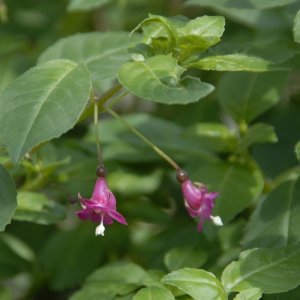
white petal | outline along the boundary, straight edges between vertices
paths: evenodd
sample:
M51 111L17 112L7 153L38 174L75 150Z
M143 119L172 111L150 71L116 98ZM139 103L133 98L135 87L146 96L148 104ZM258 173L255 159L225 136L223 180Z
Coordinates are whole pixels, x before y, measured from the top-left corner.
M95 232L96 236L100 235L103 236L104 236L105 228L103 224L103 222L101 222L100 225L97 226Z
M210 216L210 218L215 225L218 226L223 226L223 223L220 217L218 216Z

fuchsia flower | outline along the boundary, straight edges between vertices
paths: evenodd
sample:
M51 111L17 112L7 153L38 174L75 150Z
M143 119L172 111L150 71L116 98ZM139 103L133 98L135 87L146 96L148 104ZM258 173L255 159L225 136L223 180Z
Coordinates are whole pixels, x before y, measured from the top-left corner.
M115 197L108 187L105 178L105 172L103 167L100 167L100 172L98 167L97 172L98 178L96 182L92 196L90 199L85 199L78 193L79 200L83 209L76 212L77 216L81 219L86 220L90 220L97 223L101 223L96 228L95 234L104 236L105 227L104 224L112 224L114 220L122 224L127 225L125 218L116 210L116 201Z
M223 225L221 218L218 216L212 216L212 210L214 206L214 202L219 193L215 192L208 192L206 187L204 185L197 183L193 184L189 179L187 173L182 170L177 170L177 180L181 183L182 191L185 201L185 206L189 214L193 218L199 218L198 231L202 231L204 221L210 219L215 225L219 226Z

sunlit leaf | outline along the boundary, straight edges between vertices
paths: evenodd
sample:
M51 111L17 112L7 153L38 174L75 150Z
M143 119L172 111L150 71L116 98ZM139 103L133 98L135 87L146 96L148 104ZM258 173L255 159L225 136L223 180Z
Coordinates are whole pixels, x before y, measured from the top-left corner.
M258 288L251 288L249 289L241 291L238 295L237 293L236 297L232 300L258 300L262 297L262 293L260 289Z
M190 64L189 66L205 70L224 71L242 71L259 72L263 72L272 69L271 63L264 59L257 57L249 56L241 54L229 54L227 55L209 56L202 58L197 61Z
M211 273L207 272L203 270L197 269L184 268L173 272L166 275L162 278L162 283L174 286L183 291L194 299L197 300L204 300L202 299L211 300L223 300L227 299L227 296L220 281Z
M149 287L139 290L138 293L131 299L134 300L153 300L158 299L171 300L175 300L175 299L171 292L165 288L159 287Z
M119 71L119 80L124 87L134 94L145 99L166 104L185 104L198 101L200 99L206 96L214 90L213 86L207 83L201 82L199 78L187 76L182 79L180 77L184 70L183 68L178 65L176 60L170 56L157 55L141 62L130 62L123 65Z

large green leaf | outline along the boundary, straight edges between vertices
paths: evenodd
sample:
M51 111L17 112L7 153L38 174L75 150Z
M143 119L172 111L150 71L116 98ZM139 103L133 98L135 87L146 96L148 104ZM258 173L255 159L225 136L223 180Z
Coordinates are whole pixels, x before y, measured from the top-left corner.
M9 174L4 167L0 164L0 231L4 231L6 225L10 223L15 210L17 206L17 194L15 186L13 181Z
M269 72L261 74L237 73L229 73L224 75L220 82L218 89L218 98L225 110L238 122L245 121L250 122L258 116L263 113L279 101L283 89L287 79L287 73L283 72Z
M294 25L293 30L294 38L295 42L300 43L300 11L299 9L294 19Z
M0 96L0 139L1 143L7 146L12 161L16 163L33 147L48 140L58 137L73 127L80 116L84 108L90 97L91 89L91 85L88 71L84 64L78 65L77 63L67 60L55 60L33 67L9 85Z
M13 217L13 219L17 220L34 222L40 224L45 224L45 225L58 222L63 220L66 216L66 212L64 207L60 204L48 199L45 195L40 193L24 192L19 192L17 198L18 202L18 206L16 211Z
M151 285L152 280L148 274L140 267L134 263L126 262L119 262L117 263L109 264L97 270L88 277L84 285L82 290L77 293L73 295L72 300L86 299L99 299L99 297L103 297L103 299L111 299L117 295L124 295L131 292L144 285Z
M159 287L148 287L140 290L132 299L133 300L156 300L160 299L169 300L175 300L175 299L171 292L165 288Z
M259 123L257 123L249 128L245 134L241 138L237 147L237 151L241 151L245 150L254 144L259 143L274 143L278 141L276 134L273 127L267 124Z
M173 271L182 268L186 267L195 268L199 267L203 265L207 258L206 252L201 249L199 249L192 247L178 247L171 250L166 254L164 258L164 262L169 271Z
M210 191L219 191L219 197L216 199L214 211L214 215L220 215L222 219L225 223L231 220L240 212L247 207L259 196L262 191L264 183L263 177L260 171L256 166L248 164L229 163L221 162L219 163L202 165L198 166L192 177L195 181L202 182L208 185Z
M271 63L264 59L257 57L240 54L226 54L228 55L209 56L202 58L197 61L188 65L194 67L205 70L224 71L244 71L259 72L263 72L272 69Z
M206 96L213 91L214 87L207 83L202 82L197 78L188 76L180 79L181 74L183 73L184 69L178 65L176 60L170 56L158 55L143 61L131 62L124 64L119 71L119 80L124 87L134 94L145 99L166 104L185 104L194 102Z
M262 292L271 293L278 293L290 290L298 286L300 282L300 247L299 243L292 246L276 249L260 249L248 250L242 253L239 260L232 263L226 267L222 275L222 282L227 292L236 292L251 288L260 288Z
M249 223L243 243L246 248L263 247L282 247L300 241L300 226L299 222L300 214L300 206L299 202L300 196L300 179L294 179L296 180L291 180L284 183L272 191L259 205L256 209Z
M90 10L96 8L98 8L110 2L110 0L70 0L70 2L68 6L68 10L71 11L81 11Z
M194 299L197 300L204 300L202 299L211 300L224 300L228 298L220 281L211 273L198 269L185 268L173 272L166 275L162 278L162 282L165 284L171 285L183 291Z
M103 33L97 32L92 33L84 33L78 34L61 39L43 52L39 59L39 62L62 58L69 59L78 63L85 63L91 74L92 80L94 82L106 79L113 79L117 77L117 71L123 64L129 60L129 55L127 51L129 44L129 36L127 32L107 32ZM133 40L136 38L133 35Z

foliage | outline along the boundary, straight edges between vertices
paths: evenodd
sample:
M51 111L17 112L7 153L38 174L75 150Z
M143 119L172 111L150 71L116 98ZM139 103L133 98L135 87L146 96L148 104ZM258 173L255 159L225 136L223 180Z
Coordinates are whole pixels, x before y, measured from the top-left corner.
M300 238L299 234L300 196L299 76L300 56L300 0L224 0L152 1L78 0L41 2L36 0L16 1L0 1L0 217L0 295L0 299L94 299L217 300L300 299ZM126 218L128 227L116 223L107 227L104 237L95 237L93 225L79 220L75 214L80 208L77 192L87 199L91 198L99 155L103 157L108 172L106 178L110 188L118 200L117 208ZM197 232L197 225L187 213L184 200L174 172L159 156L187 171L196 189L203 187L219 193L211 217L218 215L223 221L223 228L216 227L209 221L204 224L203 232ZM91 118L97 123L97 109L100 113L99 133ZM100 138L102 154L96 149Z

